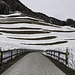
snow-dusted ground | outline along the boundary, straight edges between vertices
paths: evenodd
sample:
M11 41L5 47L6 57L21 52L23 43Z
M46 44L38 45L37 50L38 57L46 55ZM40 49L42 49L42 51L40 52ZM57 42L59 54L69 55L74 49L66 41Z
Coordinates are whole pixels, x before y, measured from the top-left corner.
M75 63L75 28L72 28L68 26L60 26L48 24L47 25L39 24L35 24L21 23L17 23L15 24L0 24L0 46L2 50L6 50L16 48L20 48L35 49L42 49L44 50L51 49L65 51L66 51L66 47L70 48L69 49L70 55L69 54L69 58L70 60L71 58L72 62L69 60L70 62L69 66L72 66L70 67L75 68L74 64L71 63L74 63ZM0 15L1 16L5 17L6 18L1 18L1 20L3 19L8 20L10 15L4 16L6 15ZM21 18L22 20L22 17L10 17L11 19L14 18L14 19L17 18ZM24 21L24 18L28 18L27 17L23 17L23 19ZM16 14L17 13L11 15L14 15L12 16L16 15ZM56 37L54 38L49 38L51 37ZM21 14L17 14L18 15L19 15ZM42 33L39 32L44 32Z

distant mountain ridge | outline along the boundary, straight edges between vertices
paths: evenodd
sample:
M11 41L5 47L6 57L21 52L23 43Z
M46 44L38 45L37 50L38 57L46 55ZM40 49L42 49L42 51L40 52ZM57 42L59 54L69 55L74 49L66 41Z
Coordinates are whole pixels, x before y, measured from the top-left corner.
M24 5L18 0L0 0L0 14L7 14L14 13L16 11L20 11L22 13L27 16L36 18L41 19L48 23L54 24L62 26L68 25L74 27L75 27L75 21L71 19L67 19L66 21L62 21L52 17L50 17L44 14L39 12L35 12L30 9Z

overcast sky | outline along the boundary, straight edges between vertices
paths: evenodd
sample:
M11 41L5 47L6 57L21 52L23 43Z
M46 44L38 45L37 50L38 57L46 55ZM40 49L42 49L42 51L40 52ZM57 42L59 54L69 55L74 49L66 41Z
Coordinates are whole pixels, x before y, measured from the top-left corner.
M75 19L75 0L20 0L22 3L31 9L36 12L40 12L44 13L49 16L57 18L63 20L67 20L65 19L70 18Z

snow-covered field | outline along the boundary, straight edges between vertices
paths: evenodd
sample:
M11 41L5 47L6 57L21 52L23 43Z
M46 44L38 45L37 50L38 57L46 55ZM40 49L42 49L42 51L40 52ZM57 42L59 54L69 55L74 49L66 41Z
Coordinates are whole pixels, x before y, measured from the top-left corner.
M51 49L65 51L66 51L66 47L68 47L70 53L69 58L70 59L72 59L68 61L70 61L69 67L70 66L73 68L75 68L74 64L71 64L75 62L75 28L72 28L68 26L60 26L48 24L45 23L45 25L43 21L43 24L37 24L31 23L33 24L27 23L16 23L12 24L14 23L11 24L11 23L9 25L8 21L11 22L12 19L15 20L19 21L18 19L24 20L24 19L28 17L9 17L12 15L0 15L1 16L4 18L0 18L2 23L2 21L8 22L5 24L0 24L0 46L2 50L6 50L16 48L20 48L35 49L42 49L44 50ZM42 23L42 21L39 20L36 22L41 23ZM15 15L21 15L19 14L12 14ZM11 20L8 20L9 18ZM30 18L29 16L28 18ZM14 22L13 20L12 22Z

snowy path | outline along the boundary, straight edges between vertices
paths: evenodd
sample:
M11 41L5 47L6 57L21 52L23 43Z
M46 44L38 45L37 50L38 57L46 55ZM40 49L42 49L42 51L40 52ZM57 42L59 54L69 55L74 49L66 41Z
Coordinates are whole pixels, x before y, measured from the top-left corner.
M31 53L27 55L21 59L13 65L7 70L1 75L67 75L64 73L58 68L47 58L40 53Z

